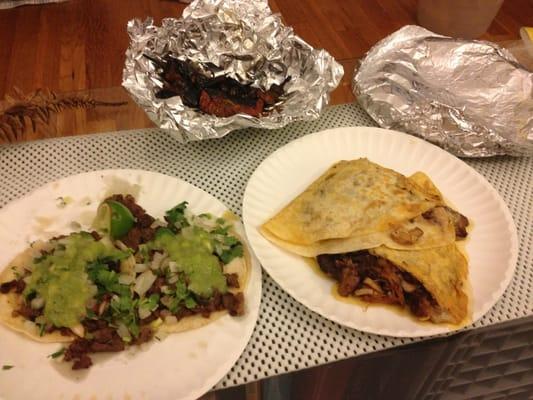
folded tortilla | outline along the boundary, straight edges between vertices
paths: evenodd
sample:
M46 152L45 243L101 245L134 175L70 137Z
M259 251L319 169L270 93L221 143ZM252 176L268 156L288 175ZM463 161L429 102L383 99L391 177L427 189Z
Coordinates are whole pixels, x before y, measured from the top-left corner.
M401 270L416 278L431 295L437 304L431 311L431 321L436 322L444 322L459 323L464 320L468 312L468 298L464 291L464 286L468 273L466 260L455 244L430 249L410 251L391 249L384 246L370 249L368 253L384 258Z
M390 248L410 250L438 247L454 243L455 235L453 220L449 215L437 220L424 218L423 214L445 205L440 193L426 175L418 173L411 178L371 162L364 158L351 161L340 161L332 166L306 189L260 228L261 233L272 242L292 252L309 257L325 253L338 253L361 250L384 245Z

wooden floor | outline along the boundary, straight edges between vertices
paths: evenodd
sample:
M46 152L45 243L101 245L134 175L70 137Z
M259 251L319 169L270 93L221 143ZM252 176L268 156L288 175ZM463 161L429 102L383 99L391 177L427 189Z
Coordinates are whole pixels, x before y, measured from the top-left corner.
M162 0L71 0L63 3L34 6L26 6L0 12L0 100L16 86L26 93L38 88L46 88L60 92L120 86L125 50L128 44L126 22L134 17L143 18L151 15L157 23L164 17L178 17L185 6L177 1ZM416 0L270 0L272 9L281 13L287 24L293 26L296 32L313 46L326 49L346 67L345 78L340 88L334 93L333 103L352 101L349 85L349 79L356 61L377 41L406 24L416 23ZM500 12L484 38L495 41L518 39L518 28L533 22L533 0L506 0Z

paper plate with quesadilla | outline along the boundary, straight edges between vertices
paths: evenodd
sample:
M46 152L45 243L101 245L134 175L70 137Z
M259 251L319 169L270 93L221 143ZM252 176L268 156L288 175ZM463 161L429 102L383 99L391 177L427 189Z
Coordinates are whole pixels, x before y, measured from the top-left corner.
M275 152L259 166L250 179L244 196L243 215L247 235L256 255L274 280L296 299L314 311L341 324L368 332L394 336L425 336L457 330L481 318L499 298L509 283L516 264L517 250L516 229L505 203L485 179L463 162L435 146L406 134L376 128L360 127L328 130L298 139Z

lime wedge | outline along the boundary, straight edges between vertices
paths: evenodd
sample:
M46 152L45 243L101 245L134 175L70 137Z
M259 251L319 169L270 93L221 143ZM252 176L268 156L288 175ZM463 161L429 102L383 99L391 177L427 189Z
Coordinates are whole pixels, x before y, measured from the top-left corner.
M130 210L121 203L113 200L108 200L99 205L96 216L93 222L93 227L98 230L104 232L109 233L112 239L119 239L126 235L133 226L135 222L135 219Z

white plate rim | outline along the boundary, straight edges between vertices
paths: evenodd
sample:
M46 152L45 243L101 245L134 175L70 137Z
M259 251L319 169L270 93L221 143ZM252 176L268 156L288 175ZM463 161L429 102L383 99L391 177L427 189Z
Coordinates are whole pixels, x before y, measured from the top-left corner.
M407 338L424 337L460 331L469 327L481 319L496 303L501 297L509 285L516 269L518 254L518 237L516 227L508 207L497 191L480 173L458 158L435 145L416 137L402 132L375 127L357 126L359 127L344 127L328 129L303 136L288 143L271 154L259 164L251 176L247 184L243 198L243 221L248 239L263 268L267 271L271 278L296 300L314 312L328 319L347 327L370 333L394 337L403 337ZM383 328L377 329L370 326L362 326L353 322L340 319L336 316L329 313L319 304L310 304L309 299L297 293L281 279L278 272L265 258L258 249L257 243L258 237L274 246L260 235L257 229L257 221L253 220L249 204L252 194L251 189L261 172L275 160L293 154L296 149L301 148L314 142L318 142L326 136L349 135L367 135L367 139L372 140L381 135L422 146L444 157L450 162L460 166L477 180L493 197L497 202L500 210L509 230L509 237L510 255L505 273L497 290L493 292L491 298L486 300L483 305L473 313L471 322L466 326L458 328L441 325L427 327L420 324L420 328L412 330L399 330ZM311 177L304 187L311 183Z

